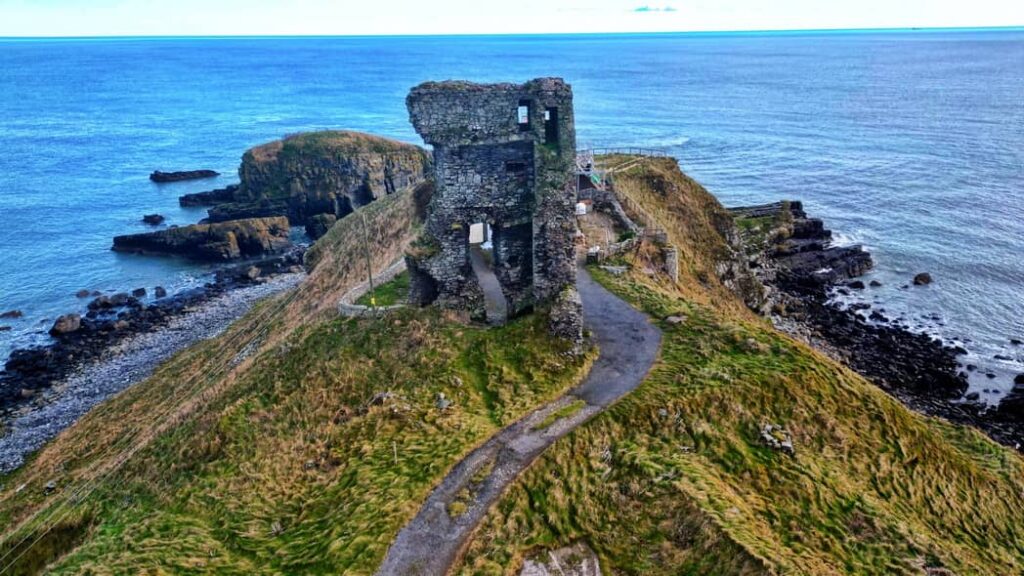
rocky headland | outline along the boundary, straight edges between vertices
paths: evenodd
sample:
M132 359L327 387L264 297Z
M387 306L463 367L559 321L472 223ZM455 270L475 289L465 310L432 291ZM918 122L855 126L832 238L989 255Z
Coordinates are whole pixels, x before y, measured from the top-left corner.
M924 333L913 331L899 319L889 318L883 311L863 302L846 306L832 295L875 288L857 279L873 267L871 256L860 245L838 246L832 244L832 234L820 219L808 217L799 201L730 208L747 253L749 267L765 286L768 313L777 327L813 345L846 364L915 410L979 428L1001 443L1011 446L1024 445L1024 384L1018 386L997 409L963 398L969 384L958 358L967 351ZM926 284L930 277L922 272L913 280L916 285Z
M294 135L252 148L243 155L239 171L240 184L212 191L182 196L179 201L182 206L209 206L207 221L222 222L244 218L261 218L285 215L293 225L306 227L307 232L313 240L323 233L330 224L373 200L424 181L430 169L430 155L420 147L372 135L346 131L321 131Z

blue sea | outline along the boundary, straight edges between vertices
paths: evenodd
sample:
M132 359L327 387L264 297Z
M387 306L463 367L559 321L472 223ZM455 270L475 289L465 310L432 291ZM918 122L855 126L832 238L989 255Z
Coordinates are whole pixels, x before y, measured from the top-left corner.
M881 287L866 293L892 316L903 314L914 327L966 345L972 361L998 377L976 377L971 388L997 390L982 397L995 402L1024 368L1024 348L1010 346L1010 337L1024 338L1024 30L923 31L469 37L0 40L0 311L20 309L24 318L0 321L0 360L15 346L46 341L45 331L56 315L85 307L73 294L80 289L108 291L160 285L176 290L202 282L209 269L179 260L115 254L109 250L112 235L146 231L140 216L159 211L174 225L196 222L204 211L179 209L177 196L234 183L240 155L249 147L297 131L333 128L361 130L419 143L409 123L403 100L411 86L429 79L465 78L480 81L519 81L538 76L563 76L573 85L580 146L641 146L665 150L727 205L797 199L839 233L841 242L863 242L874 254ZM149 183L149 171L212 168L224 174L217 179L166 185ZM936 281L926 288L900 288L918 272L929 271Z

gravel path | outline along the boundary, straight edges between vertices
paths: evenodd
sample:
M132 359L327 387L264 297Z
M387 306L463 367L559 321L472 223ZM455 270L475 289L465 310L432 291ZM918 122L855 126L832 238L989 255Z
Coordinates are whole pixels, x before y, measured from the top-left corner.
M105 352L103 358L82 368L64 382L55 386L46 393L41 406L33 406L5 422L4 434L0 439L0 473L5 473L21 465L26 455L38 449L103 400L148 377L158 365L180 350L198 341L218 335L262 298L297 285L305 274L277 275L263 284L235 289L216 297L173 319L163 328L130 338Z
M578 287L583 301L586 325L593 333L601 353L582 384L564 396L542 407L501 431L455 466L427 498L417 515L398 534L377 574L381 576L444 575L490 506L522 471L551 444L638 386L654 363L660 346L661 334L644 315L594 282L582 269L579 274ZM540 430L536 428L550 414L578 400L586 401L581 409ZM456 501L462 488L468 488L471 496L465 511L454 517L449 513L449 505ZM474 483L474 476L479 470L489 468L489 472Z

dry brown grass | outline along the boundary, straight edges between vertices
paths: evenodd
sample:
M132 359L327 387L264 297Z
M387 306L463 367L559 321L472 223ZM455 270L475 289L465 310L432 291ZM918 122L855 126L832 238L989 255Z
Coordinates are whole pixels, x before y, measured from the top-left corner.
M633 180L630 193L661 219L697 273L682 276L678 286L661 276L641 273L656 254L639 252L631 273L617 278L596 269L593 276L655 319L683 316L683 323L658 322L665 335L659 363L637 391L554 445L520 478L486 518L455 574L516 574L525 556L585 540L600 556L607 573L646 575L707 574L901 574L919 576L928 568L960 574L1020 574L1024 569L1024 526L1019 519L1024 503L1024 463L1017 454L990 441L980 432L915 414L853 372L781 334L731 301L720 300L721 289L708 289L699 272L714 263L705 247L715 243L716 216L686 215L708 201L703 190L687 186L664 161L655 160ZM760 441L760 429L766 423L782 424L793 435L796 456L773 450ZM672 185L659 193L657 181Z

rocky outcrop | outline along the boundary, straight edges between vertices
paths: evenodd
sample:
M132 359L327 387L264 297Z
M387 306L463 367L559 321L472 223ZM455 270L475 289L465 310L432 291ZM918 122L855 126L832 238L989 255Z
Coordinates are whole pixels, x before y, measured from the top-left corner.
M147 254L172 254L205 261L226 261L247 257L256 257L279 253L289 246L289 221L282 217L237 220L223 223L203 224L172 228L155 232L114 237L113 251Z
M209 178L219 176L218 172L211 170L203 170L164 172L158 170L150 174L150 180L157 183L163 183L174 182L198 179Z
M856 370L884 388L911 392L945 400L959 398L967 387L966 381L957 371L957 350L927 336L885 324L883 315L875 313L871 322L867 321L868 311L857 308L844 308L830 301L828 290L841 285L864 290L864 282L853 280L871 269L873 264L870 254L860 246L831 246L832 235L819 219L808 218L799 201L731 209L747 243L752 267L764 283L774 286L773 309L783 326L788 321L797 320Z
M336 223L337 217L333 214L317 214L307 219L305 226L306 234L313 240L320 238Z
M263 198L253 202L232 202L219 204L208 209L208 217L204 222L223 222L233 220L251 218L261 218L283 216L287 216L289 212L288 199L279 199ZM300 225L305 224L308 220L291 220L293 224Z
M831 234L818 219L808 218L799 202L783 202L759 206L732 209L754 271L772 290L772 319L777 327L813 344L831 356L842 361L914 410L980 428L996 440L1011 446L1024 442L1024 385L1016 387L995 411L968 398L961 400L968 387L966 375L959 370L958 357L966 351L922 333L911 332L897 319L890 319L866 302L845 306L830 299L830 291L867 290L867 285L855 279L872 267L871 256L859 246L831 247ZM876 288L880 283L872 281L868 285Z
M230 202L234 200L234 195L238 188L238 185L230 185L226 187L204 192L188 194L179 197L179 205L182 207L196 207L211 206L226 202Z
M156 214L148 214L143 216L142 221L144 223L156 226L164 223L165 219L164 215Z
M250 149L244 155L239 169L240 185L204 193L184 196L179 200L183 206L214 205L209 211L209 222L220 222L242 218L285 216L295 225L306 225L315 215L326 214L339 218L378 198L421 182L429 171L430 161L427 152L416 146L366 134L344 131L323 131L294 135Z
M809 218L798 200L763 205L732 208L728 209L735 219L750 258L749 265L762 282L768 285L778 285L785 290L803 293L820 291L827 287L859 277L871 269L873 264L870 254L859 245L847 246L832 246L832 233L819 218Z

